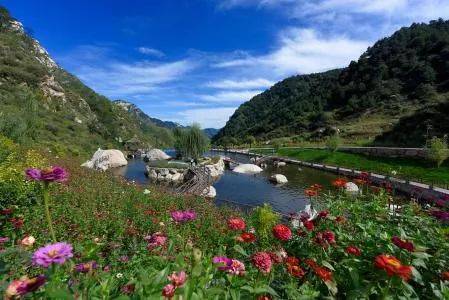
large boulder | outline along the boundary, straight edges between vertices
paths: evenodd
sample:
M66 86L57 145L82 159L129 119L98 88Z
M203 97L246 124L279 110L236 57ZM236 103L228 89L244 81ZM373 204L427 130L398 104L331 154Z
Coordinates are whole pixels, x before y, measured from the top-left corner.
M344 187L345 191L348 193L352 195L355 195L359 193L359 188L355 183L351 182L347 182Z
M255 174L259 173L263 171L260 167L254 164L241 164L239 165L233 169L233 172L245 174Z
M98 149L90 160L82 164L81 166L91 168L91 169L102 170L104 171L110 168L114 168L124 166L128 163L123 153L119 150L112 149L106 150Z
M271 175L270 180L271 182L279 184L284 184L288 182L287 178L285 178L287 177L281 174L276 174L272 176Z
M210 198L215 198L216 196L216 189L212 186L210 186L204 190L202 194L203 197Z
M169 155L168 155L163 151L159 149L154 148L145 153L144 156L145 160L149 161L160 160L167 160L171 158Z
M204 166L210 171L210 173L211 177L215 178L220 176L224 173L225 167L224 161L221 157L218 162L214 164L208 164Z

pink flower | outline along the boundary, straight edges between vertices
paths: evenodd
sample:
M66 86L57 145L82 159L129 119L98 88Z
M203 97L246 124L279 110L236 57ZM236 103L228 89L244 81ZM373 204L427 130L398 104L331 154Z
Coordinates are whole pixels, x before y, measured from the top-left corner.
M187 211L175 211L171 212L171 216L174 221L179 223L183 223L188 221L195 220L196 218L196 212L192 211L193 210L189 210Z
M75 265L75 271L81 273L88 273L96 269L97 267L97 263L94 261L89 261L91 262L83 263Z
M232 230L243 230L246 228L246 224L244 220L240 218L232 218L228 220L227 225L228 223L228 228Z
M19 298L24 295L31 292L35 291L44 284L46 280L44 275L40 275L31 279L26 276L14 281L10 283L5 292L5 299L14 299Z
M213 263L218 264L219 264L218 269L226 272L233 275L244 275L245 273L245 265L240 261L235 259L231 259L226 257L214 257L213 259Z
M172 284L176 287L180 287L181 286L186 282L187 276L184 270L177 273L175 272L168 276L168 280L170 280Z
M268 273L271 271L272 263L271 258L269 254L265 252L257 252L252 256L251 260L254 266L258 269L263 273Z
M3 244L9 241L9 237L0 237L0 244Z
M45 268L49 267L52 263L59 264L63 264L67 260L73 256L72 250L73 250L71 245L63 242L59 242L54 244L50 244L40 248L36 251L34 253L32 258L33 264L41 266Z
M37 181L52 182L64 182L68 180L68 173L64 168L57 166L45 169L28 168L25 173L28 179Z
M170 299L174 296L176 289L176 287L172 284L168 284L163 288L162 292L162 296L166 297L166 298Z
M21 241L20 244L25 247L31 247L33 246L35 242L35 238L32 236L28 236L24 237Z
M153 234L144 238L148 243L147 248L148 250L152 250L160 246L163 246L166 242L168 238L162 233L161 232L157 232Z

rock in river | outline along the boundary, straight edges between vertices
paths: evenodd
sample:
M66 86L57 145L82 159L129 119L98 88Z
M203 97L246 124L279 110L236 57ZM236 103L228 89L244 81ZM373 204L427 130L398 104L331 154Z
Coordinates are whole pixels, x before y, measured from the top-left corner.
M202 194L202 196L206 197L207 198L215 198L216 196L216 189L212 186L210 186L204 190Z
M259 173L263 171L259 166L252 164L241 164L239 165L233 169L233 172L245 174L255 174Z
M150 150L143 155L146 161L162 160L166 160L172 158L163 151L155 148Z
M81 166L104 171L110 168L114 168L124 166L128 164L128 163L123 153L119 150L112 149L106 150L98 149L90 160L82 164Z
M272 176L271 175L270 180L271 182L279 184L284 184L288 182L287 178L285 178L287 177L281 174L276 174Z

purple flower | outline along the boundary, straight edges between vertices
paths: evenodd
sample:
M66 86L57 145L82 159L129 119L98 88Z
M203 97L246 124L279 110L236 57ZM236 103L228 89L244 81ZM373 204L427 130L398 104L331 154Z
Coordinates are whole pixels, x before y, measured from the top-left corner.
M97 267L97 263L94 261L89 261L91 262L83 263L82 263L75 265L75 271L82 273L87 273L96 269Z
M65 261L73 256L72 250L74 250L70 244L62 242L59 242L54 244L50 244L40 248L34 253L32 258L33 264L41 266L45 268L49 267L52 263L59 264L63 264Z
M5 243L9 241L9 238L7 237L0 237L0 244L1 244Z
M223 256L213 257L213 263L218 264L219 264L218 269L234 275L243 275L245 272L245 265L241 262L239 260L233 259L228 258Z
M432 216L433 216L442 221L448 221L449 219L449 212L443 211L433 211L431 212Z
M189 221L196 219L196 212L191 210L187 210L189 211L175 211L171 212L171 216L174 221L180 223L181 223Z
M63 182L67 181L68 177L68 172L64 169L61 167L57 166L45 169L28 168L25 173L28 179L37 181L54 182Z

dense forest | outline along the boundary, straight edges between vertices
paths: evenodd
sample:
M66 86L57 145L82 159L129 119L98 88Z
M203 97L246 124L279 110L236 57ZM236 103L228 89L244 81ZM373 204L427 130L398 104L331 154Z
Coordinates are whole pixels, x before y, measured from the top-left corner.
M81 81L58 66L36 40L29 35L20 23L11 17L6 9L0 7L0 133L22 144L38 144L55 150L70 151L76 154L82 152L90 151L99 147L119 147L122 141L136 137L144 143L155 146L169 146L173 144L172 130L155 125L151 120L124 110L105 97L100 95L85 85Z
M414 24L409 27L400 29L390 37L380 40L346 68L318 74L293 76L278 83L266 91L240 106L224 127L214 138L215 143L220 143L232 137L243 141L249 136L253 136L262 141L278 137L292 136L307 140L319 139L338 130L342 137L348 140L366 139L372 143L387 145L420 146L425 143L426 135L441 136L449 133L449 121L447 117L449 97L449 22L440 19L429 24Z

